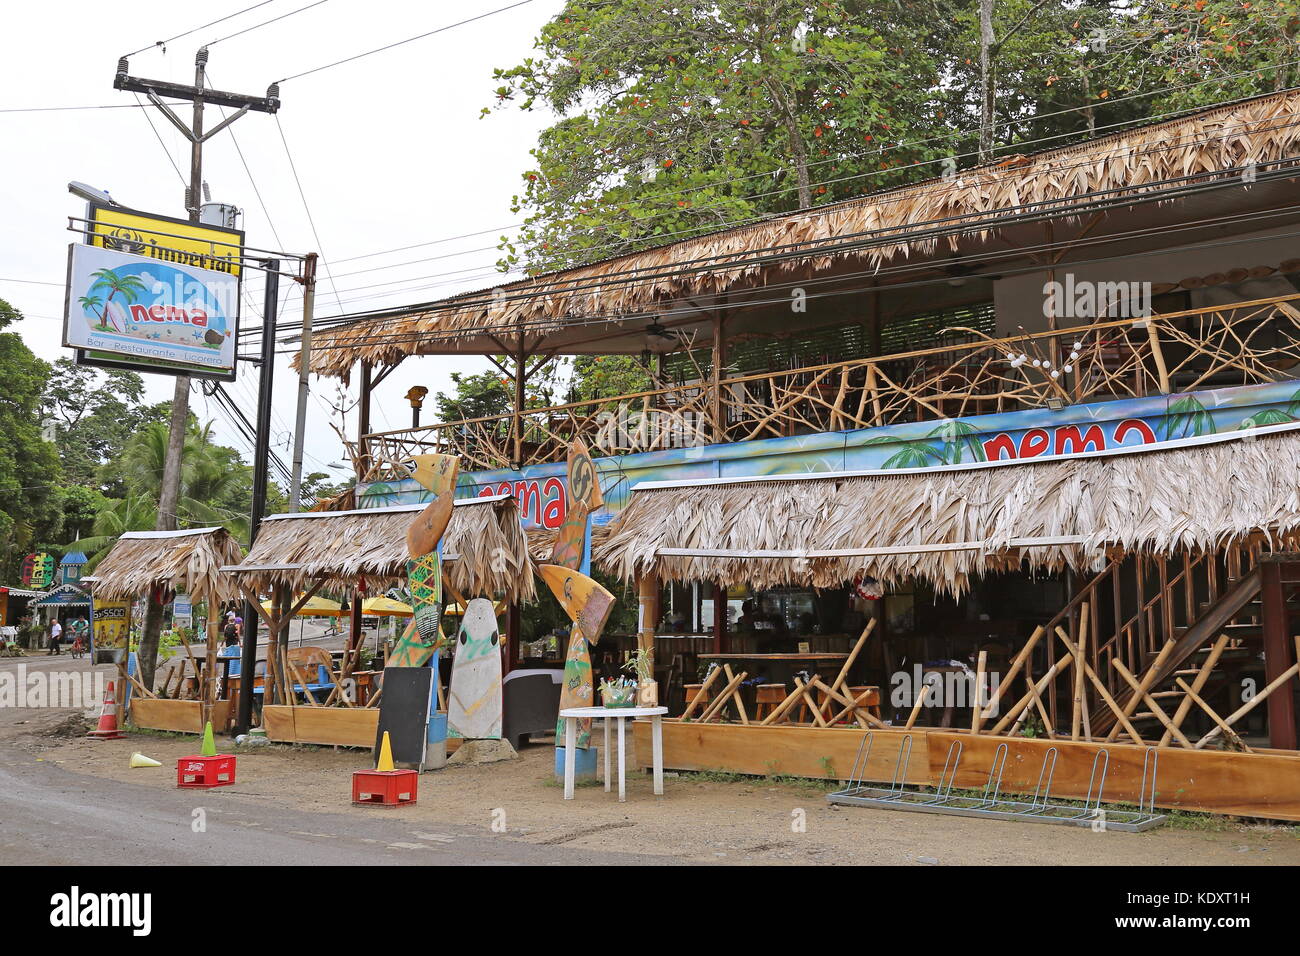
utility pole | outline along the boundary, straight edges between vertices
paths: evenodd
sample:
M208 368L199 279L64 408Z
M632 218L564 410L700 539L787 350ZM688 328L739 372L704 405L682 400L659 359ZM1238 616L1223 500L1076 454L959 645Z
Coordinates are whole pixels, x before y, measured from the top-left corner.
M303 303L299 377L295 425L291 483L289 493L289 504L291 512L298 512L300 508L301 486L303 466L305 421L309 388L310 363L317 262L317 253L308 253L303 264Z
M114 83L114 89L143 93L191 143L190 181L184 200L190 222L200 222L203 144L249 111L276 113L279 107L278 84L272 84L263 98L208 89L206 83L207 47L202 47L196 54L194 83L192 87L171 82L129 76L128 57L119 58ZM164 463L156 530L176 530L184 441L188 423L190 378L179 374L176 378L171 414L169 438ZM140 678L145 687L152 689L162 614L161 604L154 593L148 601L139 653ZM236 112L206 132L204 128L204 105L209 102L234 108ZM192 120L188 127L161 97L191 101L193 105ZM219 608L208 608L209 617L218 612ZM259 435L259 441L266 441L266 436Z
M264 300L261 365L256 418L256 442L254 452L252 500L250 519L250 550L255 540L265 512L269 475L269 440L276 337L276 317L278 313L279 260L269 259L261 264L266 270ZM255 667L259 614L251 601L246 601L244 607L245 632L241 656L241 674L253 675ZM236 713L236 728L238 733L246 733L251 723L253 681L251 677L241 681ZM268 632L267 665L276 659L274 645L281 635ZM277 619L283 610L275 608ZM269 697L263 703L271 703ZM282 632L287 637L287 629Z

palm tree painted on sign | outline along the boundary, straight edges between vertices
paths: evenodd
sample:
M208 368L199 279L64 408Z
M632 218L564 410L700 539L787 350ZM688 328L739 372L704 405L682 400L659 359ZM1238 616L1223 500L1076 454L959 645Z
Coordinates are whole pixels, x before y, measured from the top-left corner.
M1296 421L1295 417L1280 409L1269 408L1260 410L1240 423L1239 429L1244 430L1259 427L1290 423Z
M1285 409L1288 414L1294 419L1300 420L1300 390L1293 394Z
M930 433L928 437L940 439L943 443L941 450L945 463L953 465L963 463L964 453L969 453L967 460L974 462L981 462L987 460L983 445L978 438L978 429L969 423L959 420L950 420L942 423Z
M101 329L105 328L106 312L106 308L100 309L103 305L103 300L98 296L87 295L79 298L78 303L82 308L84 313L89 313L99 319Z
M1217 431L1211 415L1196 397L1187 395L1168 404L1163 426L1165 440L1171 440L1213 434Z
M96 281L88 291L92 293L100 289L106 289L109 294L103 305L98 329L107 330L111 319L108 308L114 297L120 295L128 304L136 302L145 289L145 285L134 275L119 275L113 269L101 269L92 274ZM115 331L123 331L115 327Z
M386 482L376 482L368 485L361 497L365 503L361 506L373 508L392 506L399 503L399 492Z
M902 440L889 436L881 436L864 441L863 445L886 445L897 446L901 449L881 464L882 469L934 467L948 463L945 455L933 448L928 440Z

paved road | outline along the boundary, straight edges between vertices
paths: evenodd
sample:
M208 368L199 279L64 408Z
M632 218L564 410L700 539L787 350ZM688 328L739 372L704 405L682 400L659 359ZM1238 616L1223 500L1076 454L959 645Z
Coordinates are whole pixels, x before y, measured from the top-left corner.
M303 865L482 865L671 864L671 859L596 852L561 846L535 845L509 835L493 835L484 828L406 824L398 811L364 810L345 815L302 812L241 800L236 791L160 791L105 779L82 776L36 759L36 754L6 747L0 754L0 865L182 865L186 864ZM206 832L193 832L195 810L201 808L206 816Z

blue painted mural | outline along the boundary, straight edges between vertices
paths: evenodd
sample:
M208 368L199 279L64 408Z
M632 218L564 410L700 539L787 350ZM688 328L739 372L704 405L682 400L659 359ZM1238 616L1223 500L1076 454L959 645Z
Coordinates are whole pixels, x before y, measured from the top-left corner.
M1300 379L1281 382L1067 406L1059 410L1039 409L726 444L696 446L596 459L606 505L593 517L596 523L607 523L626 503L631 489L640 482L919 468L942 468L983 462L1099 452L1138 445L1151 445L1238 430L1300 421ZM559 528L568 510L563 461L514 469L460 473L458 498L505 493L517 496L526 527ZM413 481L373 483L359 487L359 508L424 502L428 493Z

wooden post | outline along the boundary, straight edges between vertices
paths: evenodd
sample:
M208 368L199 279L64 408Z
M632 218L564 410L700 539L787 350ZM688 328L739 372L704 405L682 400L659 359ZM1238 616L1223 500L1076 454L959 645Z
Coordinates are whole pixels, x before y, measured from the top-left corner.
M512 467L517 469L523 466L523 414L525 407L525 391L527 354L522 333L519 335L515 359L512 431Z
M1171 388L1167 368L1163 354L1157 326L1151 318L1147 318L1145 323L1153 360L1156 366L1159 387L1162 394L1170 394Z
M207 614L205 662L201 711L201 723L205 725L211 719L216 696L216 674L217 646L219 635L219 604L214 595L206 595Z
M358 481L364 479L370 469L370 460L368 442L365 437L370 433L371 427L370 407L372 390L372 367L368 361L362 361L359 390L358 411L358 437L357 448L358 458L356 465Z
M725 319L720 309L714 312L713 331L713 354L711 384L711 408L713 420L713 440L718 443L726 442L725 406L722 397L722 378L727 359L727 351L724 330Z
M727 603L726 586L720 583L714 583L714 590L713 654L725 653L724 646L726 642L726 619Z
M503 667L503 676L508 675L513 668L520 644L522 628L520 605L516 600L508 606L506 617L506 632L504 644L502 649L504 654Z
M639 650L648 651L653 654L655 647L655 627L660 617L660 603L658 575L653 572L647 572L638 577L638 623L637 642Z
M1282 565L1275 561L1264 561L1260 563L1261 585L1261 608L1265 673L1266 683L1271 684L1292 665L1287 631L1288 613L1281 578ZM1270 747L1294 750L1297 746L1296 721L1294 694L1288 693L1269 695L1267 713Z

